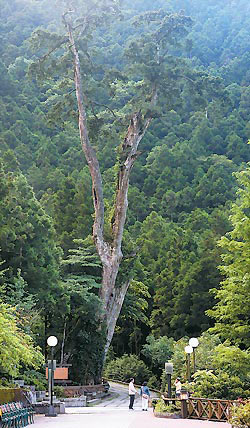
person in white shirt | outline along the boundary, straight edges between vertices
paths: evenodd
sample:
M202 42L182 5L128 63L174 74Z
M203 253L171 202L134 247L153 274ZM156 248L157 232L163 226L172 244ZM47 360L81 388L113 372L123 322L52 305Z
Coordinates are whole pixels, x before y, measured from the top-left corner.
M180 378L177 378L175 381L176 394L176 398L180 398L181 391L182 385L180 381Z
M133 407L135 398L136 390L134 386L134 378L132 378L130 379L129 388L129 395L130 399L129 408L130 410L134 410Z

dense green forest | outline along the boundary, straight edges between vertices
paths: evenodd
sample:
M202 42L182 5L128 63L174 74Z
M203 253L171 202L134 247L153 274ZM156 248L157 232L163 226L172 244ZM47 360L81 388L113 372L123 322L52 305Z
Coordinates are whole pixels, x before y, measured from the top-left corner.
M119 145L124 137L133 109L137 108L152 121L140 143L138 155L130 175L128 210L122 244L123 257L118 276L118 285L128 278L130 283L107 356L105 376L126 380L133 374L139 383L148 378L151 386L164 388L164 362L173 361L176 375L186 377L184 348L190 337L198 337L200 342L197 352L197 371L193 378L195 392L204 396L230 398L250 396L250 270L250 147L250 6L248 0L154 0L123 0L113 22L99 19L91 34L80 33L78 41L83 83L87 98L88 128L90 140L96 151L103 179L105 210L105 237L110 240L117 170L121 161ZM62 49L43 64L38 59L51 52L65 30L62 19L65 3L54 0L0 0L0 301L0 377L8 380L21 375L34 383L43 381L41 363L43 356L47 357L46 339L51 333L59 338L56 357L59 362L72 364L70 377L75 383L87 383L100 377L105 338L96 316L103 310L99 294L102 273L101 264L91 237L94 213L89 169L80 142L75 91L72 87L73 67L70 55ZM178 37L173 24L161 69L152 64L153 35L162 16L169 17L168 25L178 19ZM158 106L152 110L147 99L149 84L155 79L159 85ZM12 352L20 343L27 351ZM10 334L16 339L5 341ZM78 0L77 8L85 2Z

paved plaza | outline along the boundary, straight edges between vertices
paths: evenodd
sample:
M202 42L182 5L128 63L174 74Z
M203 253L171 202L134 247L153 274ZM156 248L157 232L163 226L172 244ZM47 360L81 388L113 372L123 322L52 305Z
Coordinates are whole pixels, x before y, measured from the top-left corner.
M91 428L229 428L232 426L226 423L181 419L162 419L154 417L152 409L147 412L142 412L141 408L137 408L133 411L124 408L100 407L92 407L88 408L83 408L79 409L75 408L66 409L68 414L58 416L54 418L42 416L36 416L34 428L82 428L86 427Z

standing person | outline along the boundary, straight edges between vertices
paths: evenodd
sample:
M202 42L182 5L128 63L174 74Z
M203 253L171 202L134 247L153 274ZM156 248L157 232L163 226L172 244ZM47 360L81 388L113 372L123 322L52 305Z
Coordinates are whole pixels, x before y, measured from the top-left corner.
M140 393L140 394L142 398L142 411L147 411L148 409L149 400L150 396L150 392L148 386L147 387L147 382L144 382L141 388Z
M182 385L180 381L180 378L176 378L175 382L176 394L176 398L179 398L181 394L181 391Z
M136 390L134 386L134 378L132 378L130 379L129 388L129 395L130 399L129 408L130 410L134 410L133 407L135 398Z

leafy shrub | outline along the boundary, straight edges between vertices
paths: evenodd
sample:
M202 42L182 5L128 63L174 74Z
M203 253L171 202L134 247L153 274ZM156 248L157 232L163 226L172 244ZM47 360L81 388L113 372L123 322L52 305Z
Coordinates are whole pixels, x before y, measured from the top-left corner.
M152 369L160 370L161 371L164 366L164 363L172 357L173 351L174 342L173 338L169 338L165 336L163 336L157 339L152 335L149 335L146 340L148 342L143 346L142 353L147 359L151 363Z
M195 373L194 377L194 381L189 388L192 392L192 395L198 397L210 398L227 399L236 400L239 396L244 398L250 396L250 392L248 388L250 387L249 383L246 379L244 383L238 376L231 376L227 373L222 371L214 372L210 370L200 370Z
M166 405L165 401L163 399L159 399L156 404L154 408L155 410L155 412L162 413L169 413L173 414L174 413L178 410L175 405L172 404Z
M241 428L250 428L250 401L237 407L233 408L232 413L232 417L230 422L231 422L233 426Z
M153 376L151 376L148 380L148 387L150 388L159 390L160 388L160 382L154 374Z
M7 378L3 377L4 378L0 378L0 388L10 387L14 387L17 385L13 385L13 382L8 380Z
M55 386L54 388L54 392L57 398L65 398L65 394L64 389L62 386Z
M159 400L158 398L154 398L154 396L151 400L152 406L154 409L156 405Z
M34 370L28 370L30 371L26 371L22 376L23 379L26 385L34 385L36 389L37 390L46 390L47 386L47 381L45 375L46 374L43 374Z
M106 367L104 371L104 377L109 379L113 379L121 381L126 382L131 378L135 378L135 383L140 384L149 379L152 375L151 371L148 368L144 362L139 359L136 355L128 355L126 354L121 357L109 362Z

